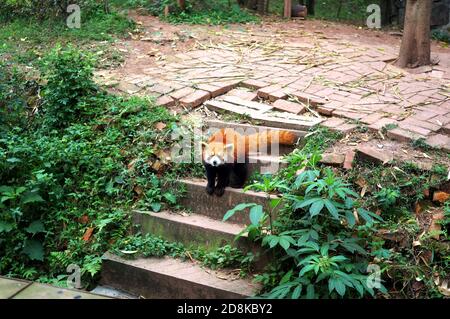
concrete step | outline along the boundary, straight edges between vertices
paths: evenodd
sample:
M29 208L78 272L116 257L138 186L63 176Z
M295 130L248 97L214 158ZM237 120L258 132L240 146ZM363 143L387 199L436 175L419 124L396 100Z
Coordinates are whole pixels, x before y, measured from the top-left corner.
M243 225L225 222L202 215L196 214L181 214L165 211L156 213L147 211L139 211L137 210L133 212L133 223L140 225L140 230L142 234L150 233L164 238L169 241L176 242L180 242L188 246L192 245L203 248L207 250L213 250L228 244L232 245L246 252L258 249L246 236L242 237L235 241L235 237L246 227Z
M139 297L117 289L111 287L99 285L92 290L90 292L95 294L104 296L117 299L139 299Z
M250 280L232 278L224 272L206 270L194 263L168 257L158 258L143 258L132 260L126 260L107 252L103 257L103 263L100 284L127 292L132 295L136 295L151 299L192 299L196 298L205 299L227 299L244 298L252 296L256 294L261 287Z
M224 112L246 115L255 120L260 122L264 125L275 128L299 130L308 130L321 123L324 119L315 117L295 114L288 112L282 112L274 110L273 106L268 104L245 100L234 96L229 96L222 99L217 99L209 100L204 103L205 107L213 111L221 113Z
M244 192L243 189L235 189L230 187L226 188L224 195L221 197L214 195L208 195L205 190L206 186L206 180L198 179L192 179L190 180L181 180L180 182L184 184L186 188L186 193L184 197L179 199L179 203L183 206L190 209L193 213L206 216L218 220L222 220L226 212L241 203L255 203L261 205L267 209L269 208L269 199L278 198L274 195L267 196L268 194L261 192L248 191ZM230 222L240 224L250 224L248 213L248 211L243 212L238 212L229 219Z
M247 135L270 130L273 131L278 131L282 130L284 131L288 131L296 135L300 144L302 143L302 139L307 133L306 131L289 129L282 129L274 127L245 124L228 122L217 120L208 120L204 123L210 132L206 133L208 137L213 131L213 130L225 128L231 128L239 132L240 134ZM265 155L270 154L274 156L278 156L288 154L294 150L296 146L283 145L279 145L279 149L273 152L269 147Z
M250 155L248 159L248 168L249 178L253 173L266 174L275 174L281 169L287 167L287 162L283 160L281 156L263 155Z

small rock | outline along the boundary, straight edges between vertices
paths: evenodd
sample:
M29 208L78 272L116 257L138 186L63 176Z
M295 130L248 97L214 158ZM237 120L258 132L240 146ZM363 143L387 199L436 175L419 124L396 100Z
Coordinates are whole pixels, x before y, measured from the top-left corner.
M348 170L353 168L353 163L355 155L355 151L351 150L350 150L346 152L344 161L343 168Z
M330 153L326 153L322 155L322 160L321 158L320 162L327 165L336 166L340 166L343 164L344 160L344 155L342 154Z
M360 145L357 149L357 152L359 156L363 159L384 164L385 164L393 160L393 155L386 152L382 152L377 149L373 147L369 146Z

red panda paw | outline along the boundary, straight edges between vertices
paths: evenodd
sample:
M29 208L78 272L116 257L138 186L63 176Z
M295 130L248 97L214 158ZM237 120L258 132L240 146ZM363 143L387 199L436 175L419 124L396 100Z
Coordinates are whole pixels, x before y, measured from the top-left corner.
M208 195L212 195L214 192L214 187L208 186L206 186L206 191Z
M219 197L220 197L224 194L225 190L225 188L216 188L215 190L215 194Z

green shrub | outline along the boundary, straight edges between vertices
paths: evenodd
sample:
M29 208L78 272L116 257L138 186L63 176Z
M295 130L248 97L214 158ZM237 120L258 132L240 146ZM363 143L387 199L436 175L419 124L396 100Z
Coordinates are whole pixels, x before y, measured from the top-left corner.
M26 81L24 75L17 70L18 69L5 62L0 62L0 131L9 129L17 125L23 124L27 116L27 112Z
M96 92L97 88L93 80L93 61L92 57L70 46L66 48L58 47L53 50L47 58L44 71L47 82L43 93L45 118L47 123L54 127L65 127L71 123L84 118L92 111L93 106L90 99Z
M158 159L157 152L171 146L171 133L173 124L177 119L164 108L154 106L150 100L139 98L126 99L98 92L93 84L91 65L78 50L57 48L50 56L45 68L49 82L42 88L45 92L46 112L41 116L32 116L11 110L24 117L25 121L12 121L2 118L6 124L0 127L0 274L63 285L67 276L66 267L71 264L80 265L84 287L89 285L98 273L101 261L100 257L115 241L129 233L130 217L127 213L132 207L144 207L148 201L138 189L146 192L153 188L156 177L162 185L162 179L150 164ZM25 100L28 92L24 91L20 80L24 77L18 70L16 76L12 73L2 74L0 87L6 87L13 94L2 92L8 106L16 99ZM168 193L160 197L152 197L150 204L173 205L176 195ZM156 122L164 122L168 126L161 131L153 129ZM48 130L48 121L59 128ZM66 122L63 126L57 120Z
M374 223L380 221L380 217L362 207L358 201L360 197L343 180L339 178L329 169L320 170L316 166L321 157L317 154L311 154L305 157L302 166L292 165L292 169L307 168L304 172L298 175L292 183L270 178L263 182L249 187L268 192L276 188L285 192L282 197L271 201L271 209L265 212L262 206L254 204L242 204L227 212L224 219L228 218L238 211L250 207L249 216L251 223L247 228L250 237L261 240L262 247L266 247L276 255L275 272L269 272L257 277L265 286L264 296L271 298L325 298L374 296L376 292L375 287L368 285L371 279L367 271L371 254L369 248L371 244L367 236L353 237L355 233L370 233ZM274 222L271 210L277 207L281 207L281 213ZM376 288L383 292L387 291L381 283ZM280 268L284 270L280 278ZM359 224L356 216L359 216Z
M236 1L220 0L207 1L195 0L187 0L185 9L183 12L178 6L176 0L153 0L146 6L151 14L159 16L172 23L205 24L213 24L213 25L229 23L240 23L257 22L258 18L245 9L240 8ZM167 4L170 8L170 14L166 17L163 16L164 8Z
M450 43L450 31L446 31L441 29L436 29L431 32L432 39L439 41L441 41L447 43L447 44Z
M68 14L66 11L68 5L74 3L66 0L7 0L0 2L0 20L10 20L18 18L36 18L40 19L53 18L65 18ZM75 2L80 6L84 16L88 16L93 13L104 8L104 0L79 0Z

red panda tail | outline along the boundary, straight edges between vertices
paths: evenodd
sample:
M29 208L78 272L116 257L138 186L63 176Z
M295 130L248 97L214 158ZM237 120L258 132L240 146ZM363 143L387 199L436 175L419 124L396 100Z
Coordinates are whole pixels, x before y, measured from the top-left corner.
M297 140L297 136L293 133L288 131L279 131L278 134L278 138L279 144L284 145L291 145L295 144ZM275 132L274 132L275 134L277 133Z
M275 142L281 145L292 145L296 143L297 137L294 133L287 131L279 130L281 131L265 131L261 133L252 134L246 137L246 144L247 148L253 148L257 147L258 148L263 144L267 145Z

